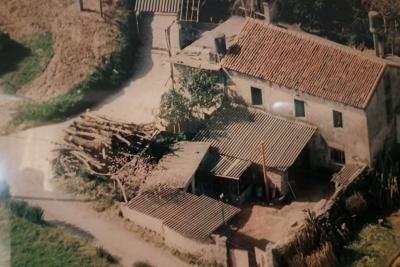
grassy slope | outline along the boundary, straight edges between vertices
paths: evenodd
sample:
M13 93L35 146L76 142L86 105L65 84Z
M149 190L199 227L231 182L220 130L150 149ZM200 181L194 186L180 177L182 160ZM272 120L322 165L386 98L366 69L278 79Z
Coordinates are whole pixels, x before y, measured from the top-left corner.
M354 267L367 267L386 266L387 263L395 253L397 253L400 247L400 235L396 234L390 227L386 227L374 224L369 224L362 229L357 238L352 243L345 247L345 251L343 254L341 266Z
M5 88L8 93L14 93L20 89L24 85L36 78L40 74L41 74L54 54L52 34L47 32L34 34L28 38L24 39L21 44L14 41L7 47L0 52L0 77L5 83Z
M11 246L11 266L16 267L21 267L25 266L34 267L73 267L94 266L92 267L119 266L110 264L105 260L96 255L96 249L88 244L88 242L78 237L68 233L56 227L36 224L30 222L24 219L13 216L10 217L8 212L4 208L0 207L0 232L4 238L5 229L10 229L9 238Z

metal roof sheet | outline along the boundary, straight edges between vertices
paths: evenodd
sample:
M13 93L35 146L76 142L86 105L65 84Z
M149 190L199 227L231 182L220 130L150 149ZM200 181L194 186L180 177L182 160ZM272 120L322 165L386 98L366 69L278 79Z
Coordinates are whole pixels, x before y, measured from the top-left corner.
M209 142L212 148L215 148L219 154L240 159L246 161L250 161L262 165L262 155L259 149L260 144L264 141L266 155L267 167L285 170L292 165L315 133L317 128L309 124L276 116L260 111L248 109L244 107L232 107L221 110L207 123L206 128L202 130L195 136L194 140L199 141Z
M135 11L139 13L142 12L149 12L166 13L175 14L179 13L182 0L136 0L135 9Z
M146 192L132 199L127 205L130 209L134 209L147 215L162 220L164 225L187 237L202 241L206 240L208 237L224 223L222 216L222 210L223 208L225 222L229 220L238 213L240 212L240 209L209 197L203 195L198 196L175 189L164 189L157 193Z
M342 187L344 187L350 184L361 175L364 170L366 169L366 165L347 164L336 174L332 177L331 181L334 182L336 187L344 186Z
M238 180L246 170L250 167L251 163L250 161L240 159L223 155L220 155L220 157L214 167L211 169L211 173L216 176L225 178Z
M201 142L192 142L183 141L172 144L171 151L160 160L156 168L146 179L145 188L149 189L152 188L157 188L161 186L167 186L171 188L183 189L188 187L198 168L208 152L210 145L209 143Z
M357 108L366 108L386 68L386 63L380 59L368 56L354 49L305 33L288 30L249 18L244 25L235 43L221 62L223 68L252 76L291 89L328 100L353 106Z

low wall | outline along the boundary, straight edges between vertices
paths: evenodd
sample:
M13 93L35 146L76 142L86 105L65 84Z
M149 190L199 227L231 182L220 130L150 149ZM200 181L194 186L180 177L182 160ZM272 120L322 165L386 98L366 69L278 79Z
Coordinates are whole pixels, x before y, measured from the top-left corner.
M151 230L161 235L163 235L163 222L160 220L137 211L131 209L124 205L121 209L125 218L127 218L131 221L140 226Z
M189 253L205 261L216 262L224 266L227 266L227 254L226 237L217 235L212 235L209 242L202 242L185 237L174 230L163 224L161 220L131 209L124 205L121 209L125 218L127 218L134 223L140 226L151 230L161 235L164 239L166 245L183 253Z

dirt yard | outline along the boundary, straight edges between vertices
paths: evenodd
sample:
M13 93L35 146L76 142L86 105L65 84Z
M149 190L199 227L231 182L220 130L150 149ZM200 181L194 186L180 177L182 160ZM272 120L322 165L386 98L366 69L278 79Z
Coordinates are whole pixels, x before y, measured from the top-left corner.
M306 178L301 185L299 185L296 191L296 200L286 205L276 205L250 204L242 208L242 212L236 218L233 222L236 230L232 240L233 245L244 248L247 248L255 246L261 249L265 249L265 246L269 243L275 243L284 240L289 237L302 225L307 214L307 210L318 211L327 201L333 192L330 184L325 180L310 178Z
M89 74L94 66L98 64L116 48L116 40L119 30L111 18L108 23L100 16L99 11L98 0L84 0L85 12L79 12L78 0L3 0L0 6L0 31L8 33L13 39L20 40L34 33L52 32L53 37L54 55L42 74L37 78L23 87L18 93L36 100L44 100L66 92L72 85L78 82ZM105 4L105 13L114 17L118 17L116 0L104 2L113 4Z

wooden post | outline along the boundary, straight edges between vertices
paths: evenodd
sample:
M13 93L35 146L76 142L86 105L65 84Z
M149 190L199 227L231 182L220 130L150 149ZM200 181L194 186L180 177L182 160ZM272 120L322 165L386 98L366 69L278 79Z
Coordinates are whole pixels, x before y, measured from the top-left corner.
M269 181L267 171L266 153L265 152L265 144L263 141L261 144L261 151L263 163L263 167L264 183L265 187L266 199L268 201L270 201L269 186Z
M78 0L79 2L80 11L83 11L84 10L83 1L84 0Z
M100 12L102 18L103 16L103 4L102 0L99 0L100 8Z
M171 43L171 39L170 32L171 28L175 22L175 21L165 29L166 44L167 46L168 53L170 64L170 76L172 84L172 88L173 90L175 86L174 73L174 67L172 61L172 53L171 48L172 50Z

